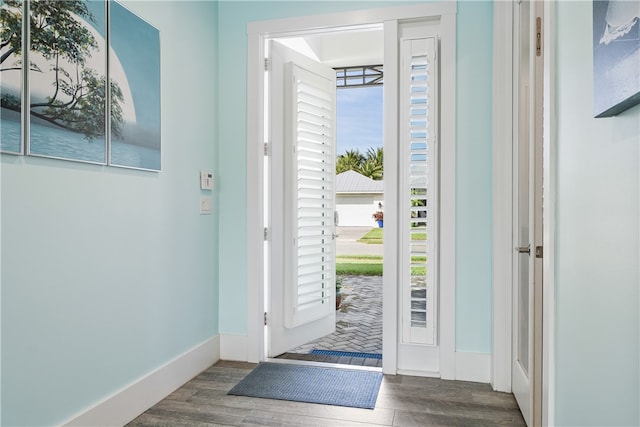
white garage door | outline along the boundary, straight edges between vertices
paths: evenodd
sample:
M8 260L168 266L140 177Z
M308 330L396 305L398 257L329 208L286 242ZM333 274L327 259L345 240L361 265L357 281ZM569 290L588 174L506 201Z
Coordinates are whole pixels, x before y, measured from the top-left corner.
M352 226L375 227L378 226L372 216L379 209L377 204L382 202L382 194L346 195L338 194L336 197L336 209L338 212L338 226Z

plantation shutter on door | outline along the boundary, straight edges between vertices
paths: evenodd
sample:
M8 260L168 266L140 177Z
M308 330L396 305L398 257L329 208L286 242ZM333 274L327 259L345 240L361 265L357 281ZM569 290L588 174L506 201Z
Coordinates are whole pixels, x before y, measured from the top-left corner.
M284 288L285 308L284 325L290 329L326 316L335 310L335 231L334 224L335 194L335 144L334 137L335 107L335 81L308 70L297 64L290 62L285 64L285 183L285 224L285 270L288 274Z
M402 340L406 343L436 345L437 301L437 210L438 192L437 171L438 159L436 124L436 39L430 38L401 40L401 148L403 168L402 208L403 253L402 262L403 292L402 300L403 314Z

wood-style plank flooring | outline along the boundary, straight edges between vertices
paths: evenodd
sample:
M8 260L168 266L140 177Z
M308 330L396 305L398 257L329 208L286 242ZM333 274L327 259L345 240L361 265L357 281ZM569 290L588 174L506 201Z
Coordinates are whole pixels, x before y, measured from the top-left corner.
M226 393L257 365L249 363L220 361L205 371L131 422L128 426L169 426L173 427L212 426L418 426L525 426L512 394L495 392L487 384L447 381L436 379L397 375L384 377L374 410L235 396L230 396Z

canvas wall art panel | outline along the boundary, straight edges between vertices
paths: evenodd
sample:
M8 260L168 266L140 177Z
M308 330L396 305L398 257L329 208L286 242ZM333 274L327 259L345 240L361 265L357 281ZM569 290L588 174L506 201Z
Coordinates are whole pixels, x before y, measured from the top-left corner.
M612 0L608 1L594 0L593 5L593 58L594 92L594 117L607 117L614 116L640 103L640 1L634 0Z
M158 30L114 0L110 5L110 73L112 84L118 88L112 91L112 105L111 110L112 124L110 165L159 171L161 167L160 88L160 38ZM113 102L114 98L118 100L117 104Z
M0 0L0 152L22 154L23 149L22 138L22 98L23 64L22 45L23 39L22 35L23 29L23 0Z
M105 0L69 0L63 1L33 0L29 3L30 28L29 75L30 103L29 107L30 121L28 154L106 164L106 107L105 84L107 78L106 5Z

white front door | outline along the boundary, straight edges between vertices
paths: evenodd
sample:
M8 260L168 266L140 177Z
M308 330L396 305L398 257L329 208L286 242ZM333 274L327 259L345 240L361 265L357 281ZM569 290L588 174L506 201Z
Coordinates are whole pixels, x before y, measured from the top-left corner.
M331 333L335 331L335 229L334 220L335 198L335 117L336 74L334 70L310 59L274 41L269 41L269 58L267 62L269 111L271 115L268 121L271 150L269 170L270 192L269 220L270 226L269 277L267 337L267 355L274 357L293 348Z
M516 100L514 136L515 193L514 202L514 255L512 389L527 425L538 425L540 421L540 403L542 308L542 170L543 161L541 125L542 107L541 56L538 57L536 7L536 2L523 1L515 7L517 29L515 46L516 74L515 84Z

